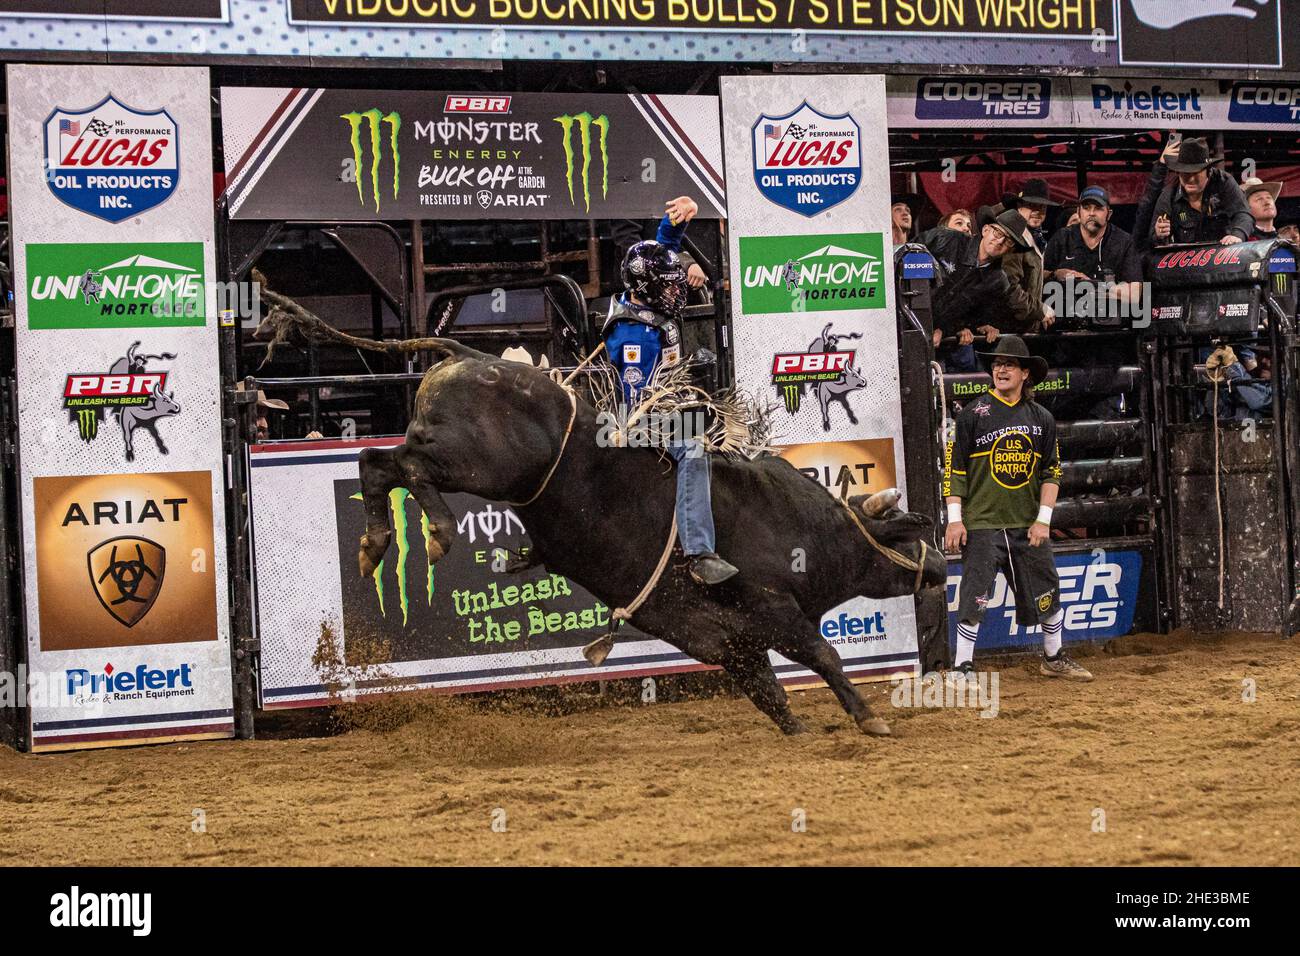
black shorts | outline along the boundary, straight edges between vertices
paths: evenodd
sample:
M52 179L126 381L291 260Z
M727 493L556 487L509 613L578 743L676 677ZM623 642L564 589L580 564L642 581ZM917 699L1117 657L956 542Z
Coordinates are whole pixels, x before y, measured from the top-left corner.
M982 621L998 572L1002 570L1015 596L1017 623L1022 627L1036 627L1060 608L1060 585L1050 541L1035 548L1028 543L1028 528L969 530L963 554L963 571L959 591L958 621L976 624Z

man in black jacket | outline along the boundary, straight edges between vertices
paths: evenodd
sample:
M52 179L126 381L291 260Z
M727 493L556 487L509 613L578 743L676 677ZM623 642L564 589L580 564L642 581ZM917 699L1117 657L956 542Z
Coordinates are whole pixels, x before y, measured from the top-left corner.
M1030 248L1027 223L1016 210L1008 210L982 228L978 237L940 227L928 231L919 238L939 263L942 270L942 280L933 292L932 303L935 320L935 345L945 336L957 335L959 347L968 351L973 338L972 329L983 334L988 342L994 342L1010 314L1008 277L997 267L999 258L1012 250ZM970 364L973 371L978 369L972 352L968 362L960 358L957 364Z
M1153 244L1218 242L1225 245L1245 241L1254 229L1254 221L1241 190L1235 181L1216 166L1224 157L1211 157L1208 145L1204 139L1184 139L1179 145L1177 157L1166 159L1166 166L1178 174L1178 184L1165 188L1156 204L1152 230Z

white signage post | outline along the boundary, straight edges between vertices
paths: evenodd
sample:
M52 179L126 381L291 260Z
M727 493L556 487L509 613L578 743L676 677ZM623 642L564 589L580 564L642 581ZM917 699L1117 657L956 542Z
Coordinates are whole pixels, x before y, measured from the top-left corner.
M7 67L14 274L22 545L27 640L29 749L41 751L234 735L225 544L220 384L214 278L214 227L209 79L207 68L19 65Z
M890 218L886 88L883 76L835 76L723 77L721 85L727 188L736 383L743 389L779 401L774 428L783 456L838 495L871 493L893 486L905 489ZM820 631L841 655L850 676L882 678L897 672L914 672L918 663L914 606L911 596L878 601L858 597L824 615Z

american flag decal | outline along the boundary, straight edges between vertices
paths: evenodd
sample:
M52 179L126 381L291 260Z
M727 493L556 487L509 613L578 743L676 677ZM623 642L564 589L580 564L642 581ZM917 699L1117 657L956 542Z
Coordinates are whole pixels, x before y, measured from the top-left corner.
M778 124L765 124L764 131L765 139L781 139L781 126Z
M59 120L59 133L74 136L80 135L80 123L65 118Z

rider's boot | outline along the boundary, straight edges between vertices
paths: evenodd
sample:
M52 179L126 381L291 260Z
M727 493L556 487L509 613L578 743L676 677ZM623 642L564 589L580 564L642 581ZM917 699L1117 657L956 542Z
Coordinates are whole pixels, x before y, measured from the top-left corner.
M712 552L706 552L696 555L690 556L689 572L693 580L702 585L710 586L722 583L739 573L739 569Z

